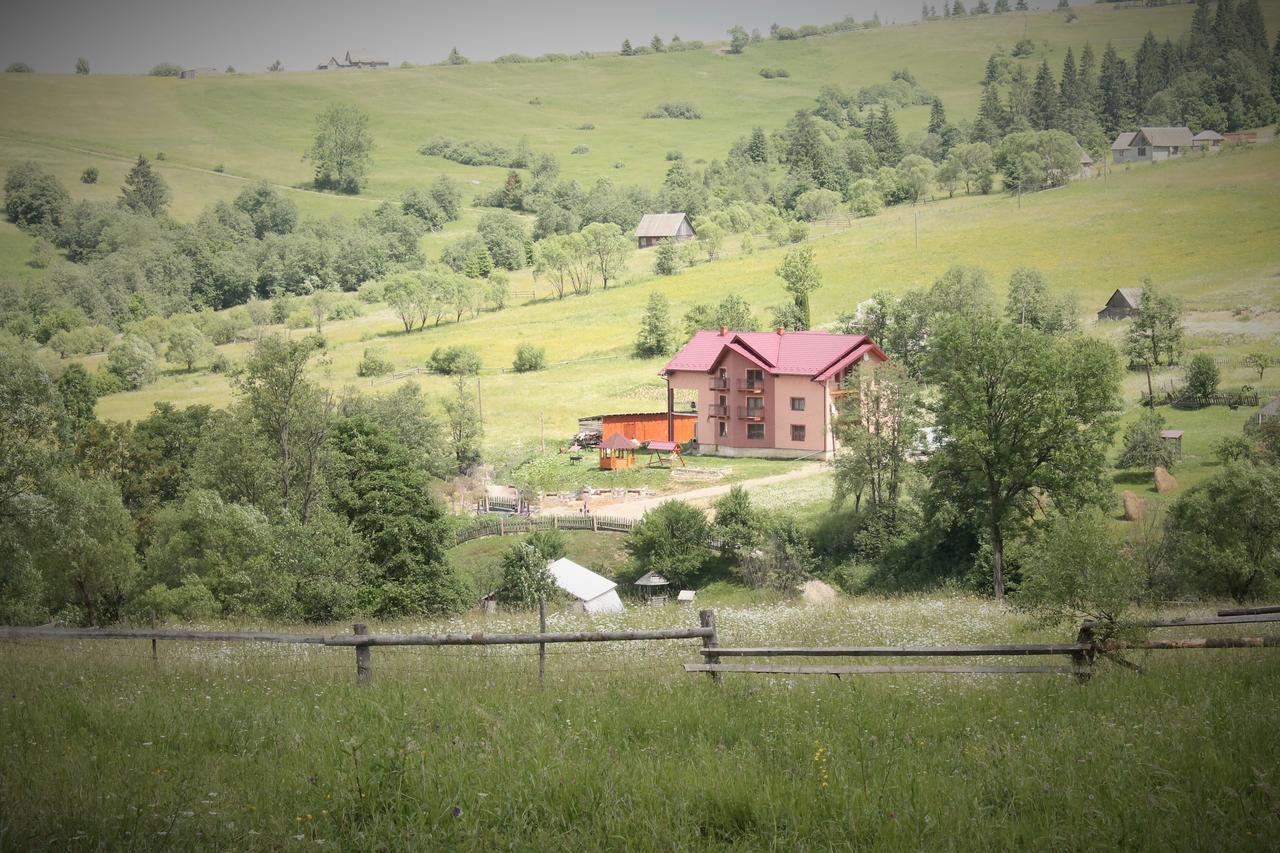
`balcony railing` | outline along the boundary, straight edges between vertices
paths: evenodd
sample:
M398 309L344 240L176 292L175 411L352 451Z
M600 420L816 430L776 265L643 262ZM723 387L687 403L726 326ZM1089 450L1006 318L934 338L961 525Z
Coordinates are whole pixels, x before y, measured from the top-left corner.
M739 379L736 386L739 391L760 392L764 390L764 379L749 379Z
M726 377L714 376L709 379L709 386L711 390L718 390L725 391L729 390L729 379Z
M765 409L762 407L738 407L737 413L739 418L750 420L763 420L765 417Z
M710 417L719 418L728 418L730 415L729 410L729 406L725 405L712 404L708 406L708 413Z

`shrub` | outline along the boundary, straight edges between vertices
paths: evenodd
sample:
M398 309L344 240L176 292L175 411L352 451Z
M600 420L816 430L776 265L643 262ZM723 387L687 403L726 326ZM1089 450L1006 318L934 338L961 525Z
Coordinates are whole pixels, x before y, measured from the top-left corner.
M788 71L783 68L762 68L759 72L760 76L766 79L787 78L790 76Z
M1119 538L1110 531L1106 520L1097 513L1079 513L1055 518L1026 545L1022 568L1022 579L1015 601L1018 607L1033 613L1050 625L1089 618L1097 622L1102 636L1115 634L1124 615L1143 593L1147 580L1142 560L1131 559Z
M360 286L357 297L360 301L371 304L383 301L384 295L384 287L382 283L371 281Z
M1167 533L1172 559L1185 581L1197 592L1211 596L1228 595L1239 602L1266 594L1280 576L1280 468L1264 465L1235 464L1221 471L1208 481L1192 487L1170 510Z
M587 154L590 150L588 146L584 145L576 145L571 151L571 155L578 155Z
M225 353L215 352L210 364L210 371L216 374L223 374L231 372L232 368L232 363Z
M224 164L220 163L215 165L212 170L216 173L225 173L225 168Z
M155 154L154 159L158 161L163 161L167 160L167 155L164 151L160 151Z
M539 549L525 542L521 542L514 545L505 552L501 560L503 581L498 593L498 600L510 607L527 608L536 606L539 602L552 598L559 590L549 570L549 561Z
M135 390L155 381L157 357L155 350L149 342L137 335L126 335L123 340L111 347L108 355L107 368L120 382L123 387L129 390Z
M1187 386L1192 395L1199 397L1208 397L1216 393L1220 380L1220 371L1212 356L1205 353L1198 353L1191 358L1187 374Z
M1151 410L1146 410L1126 429L1123 440L1123 447L1115 466L1121 469L1143 469L1151 472L1156 466L1171 468L1174 462L1174 449L1171 443L1162 439L1160 433L1165 424L1163 416L1159 413Z
M787 228L787 238L790 243L794 244L804 241L809 235L809 226L805 223L800 221L790 222Z
M545 348L536 346L530 343L523 343L518 346L512 368L519 373L539 371L546 367L546 361Z
M583 123L577 127L578 130L585 131L590 131L595 129L595 125L592 123Z
M632 558L638 572L657 572L678 588L689 586L711 555L707 542L710 531L704 512L682 501L668 501L649 511L632 530L625 546Z
M1024 58L1030 56L1034 51L1034 42L1028 38L1023 38L1017 41L1012 51L1013 57Z
M675 102L664 102L655 109L642 116L647 119L671 118L689 120L695 120L703 117L697 106L690 102L679 101Z
M621 169L625 168L625 163L622 161L617 161L613 164L613 168L617 169Z
M665 157L666 161L673 162L683 159L683 153L675 149L666 151Z
M366 348L363 352L363 356L357 368L357 375L363 377L373 377L386 375L394 372L394 364L378 349Z
M743 562L740 572L743 578L749 585L770 588L780 591L793 591L811 575L816 565L809 539L799 522L791 516L782 516L771 520L765 525L760 546L751 552Z
M13 62L5 68L5 73L14 73L29 74L34 73L34 68L26 62Z
M442 348L438 347L432 352L427 365L432 372L443 375L473 375L479 373L482 367L482 363L478 352L472 347L461 345L454 345Z
M478 140L457 140L443 136L436 136L419 148L419 154L436 156L465 165L484 166L499 166L507 168L529 168L532 153L522 147L514 149L500 144Z
M335 321L353 319L361 316L363 312L358 303L349 299L341 299L333 304L328 313L327 319Z
M80 179L81 183L89 185L96 184L99 177L99 172L98 168L94 166L90 166L83 171Z

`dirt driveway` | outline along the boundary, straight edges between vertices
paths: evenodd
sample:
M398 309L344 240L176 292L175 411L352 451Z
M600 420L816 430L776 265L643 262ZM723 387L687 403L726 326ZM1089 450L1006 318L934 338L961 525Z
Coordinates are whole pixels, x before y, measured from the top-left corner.
M816 476L827 469L821 463L804 463L784 473L740 481L736 483L712 486L646 498L636 498L613 501L602 496L589 499L589 509L598 514L631 519L639 519L649 510L669 500L681 500L697 506L706 507L716 498L729 492L733 485L738 485L749 491L769 485ZM580 510L575 506L548 508L542 515L576 515Z

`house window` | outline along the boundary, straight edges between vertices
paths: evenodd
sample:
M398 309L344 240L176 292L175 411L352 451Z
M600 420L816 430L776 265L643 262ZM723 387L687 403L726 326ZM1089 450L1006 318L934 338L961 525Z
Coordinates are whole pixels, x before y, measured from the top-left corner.
M762 398L758 397L752 397L747 399L747 404L746 408L751 412L757 415L763 412L764 406L764 402Z
M760 440L765 438L765 428L764 424L758 423L751 423L747 425L747 438L751 440Z
M805 440L806 429L805 425L792 424L790 428L791 436L792 441L800 442Z
M1144 147L1138 147L1138 157L1145 157L1147 154L1147 149Z
M754 388L763 388L763 374L762 370L756 369L747 369L746 376L749 387Z
M791 411L801 412L805 411L806 400L802 397L790 397L790 407Z
M718 423L718 436L722 438L726 437L728 433L727 430L727 422L721 419Z

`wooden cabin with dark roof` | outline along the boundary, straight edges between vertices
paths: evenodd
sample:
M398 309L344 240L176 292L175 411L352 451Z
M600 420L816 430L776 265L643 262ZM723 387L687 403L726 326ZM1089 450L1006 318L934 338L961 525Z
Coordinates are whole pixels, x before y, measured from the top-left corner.
M676 243L682 243L694 238L696 233L687 214L679 212L675 213L660 213L644 214L634 233L639 248L647 248L666 240Z

